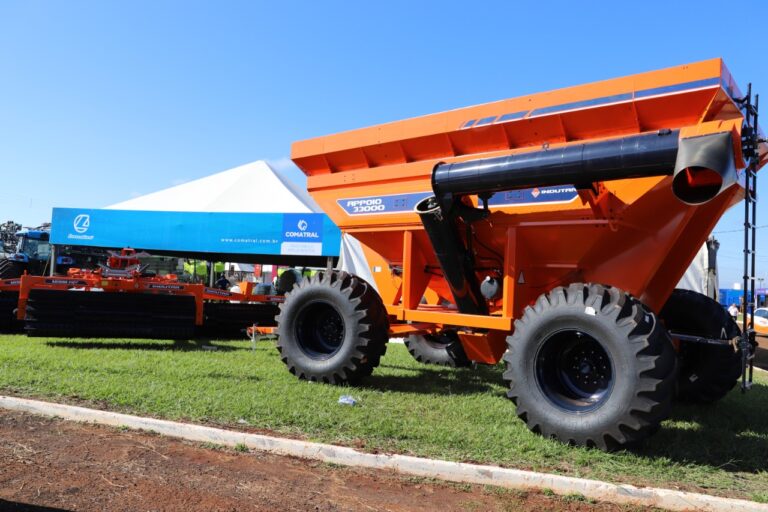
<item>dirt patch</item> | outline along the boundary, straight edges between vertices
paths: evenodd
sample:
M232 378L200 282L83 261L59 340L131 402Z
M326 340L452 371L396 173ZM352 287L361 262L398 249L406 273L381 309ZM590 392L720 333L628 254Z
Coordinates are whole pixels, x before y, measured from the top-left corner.
M602 512L635 510L635 508L608 504L592 504L579 497L559 497L538 493L523 493L479 486L457 485L404 477L390 473L335 467L325 464L253 452L247 453L197 445L150 434L82 424L0 410L0 510L23 511L88 510L132 511L272 511L276 510L317 511L433 511L585 511Z

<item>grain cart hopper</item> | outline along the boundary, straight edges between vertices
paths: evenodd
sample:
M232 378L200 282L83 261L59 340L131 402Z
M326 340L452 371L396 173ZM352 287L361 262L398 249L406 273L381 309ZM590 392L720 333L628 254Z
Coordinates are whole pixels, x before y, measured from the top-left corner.
M573 444L609 449L634 443L652 434L669 412L673 395L685 400L714 401L731 389L749 365L754 336L744 334L712 299L673 288L723 213L754 189L755 171L765 163L766 148L757 130L757 110L750 93L743 95L720 59L455 110L298 142L292 146L292 159L308 176L308 191L346 235L358 239L367 253L375 283L338 270L299 283L286 297L277 320L278 346L286 366L300 378L335 383L354 383L377 367L389 336L406 336L410 351L422 360L452 364L506 362L505 378L519 417L535 432ZM754 219L754 192L747 195L746 211Z

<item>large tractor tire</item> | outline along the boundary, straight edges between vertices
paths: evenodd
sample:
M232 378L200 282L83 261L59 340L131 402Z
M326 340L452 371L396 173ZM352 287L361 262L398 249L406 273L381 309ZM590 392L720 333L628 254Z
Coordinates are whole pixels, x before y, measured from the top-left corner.
M567 287L560 287L540 296L532 307L526 307L522 319L516 320L514 334L508 337L508 350L504 357L507 369L503 376L509 385L508 397L517 404L517 415L536 433L571 444L611 450L635 444L654 433L670 412L676 368L674 349L666 331L653 313L630 295L616 288L591 284L574 283Z
M681 401L700 403L711 403L724 397L736 384L741 374L741 352L736 345L727 343L742 335L736 323L719 303L704 295L690 290L675 289L659 315L668 330L674 333L684 334L727 341L724 345L715 345L695 343L681 343L678 355L679 366L676 390L676 398Z
M287 294L277 317L277 347L289 371L301 379L335 384L356 383L371 373L385 353L389 327L386 310L378 294L366 281L343 272L334 271L304 279Z
M13 261L6 259L2 259L4 260L0 260L0 279L11 279L21 277L26 269L27 265L26 263L19 262Z
M302 274L298 270L290 268L292 269L286 269L278 278L275 286L277 294L282 295L286 294L292 290L294 286L302 281Z
M471 364L464 351L460 341L455 333L451 331L447 331L434 335L411 335L404 339L404 343L410 353L416 361L426 364L453 367L465 367Z

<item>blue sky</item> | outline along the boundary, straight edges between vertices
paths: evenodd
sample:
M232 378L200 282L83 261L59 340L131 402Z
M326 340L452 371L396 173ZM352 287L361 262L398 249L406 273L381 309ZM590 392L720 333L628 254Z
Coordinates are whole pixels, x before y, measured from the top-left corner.
M743 87L751 80L756 90L768 95L768 72L761 56L764 41L755 38L768 16L768 2L744 1L727 8L723 2L431 2L397 1L377 2L135 1L129 2L0 0L0 171L2 178L0 221L12 218L30 226L48 220L52 206L100 207L256 160L267 159L299 182L303 176L288 162L291 141L388 121L720 56ZM741 233L721 233L721 285L740 280ZM768 273L768 230L760 231L759 276ZM741 208L724 216L717 231L739 229ZM765 178L758 191L768 190Z

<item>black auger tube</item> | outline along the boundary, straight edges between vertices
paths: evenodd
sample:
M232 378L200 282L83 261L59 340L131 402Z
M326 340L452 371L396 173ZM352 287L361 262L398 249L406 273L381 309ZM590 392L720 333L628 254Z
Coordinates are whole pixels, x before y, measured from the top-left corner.
M671 175L675 167L678 148L678 131L664 130L657 132L598 142L573 145L501 157L438 165L434 169L432 179L433 189L442 207L449 212L454 197L463 195L488 193L539 186L570 185L585 186L594 182L664 175Z
M442 209L437 203L434 197L428 197L417 204L416 208L436 255L445 278L450 288L458 309L461 313L472 314L488 314L487 304L481 294L479 284L477 280L470 256L459 234L455 218L444 216Z
M439 164L433 169L432 184L436 196L422 200L416 207L459 311L468 314L488 314L487 304L481 293L471 256L458 232L457 218L463 214L454 205L454 198L472 194L488 196L495 192L538 186L573 185L586 187L595 182L672 174L676 166L679 131L662 130L656 133L646 134L599 142L572 145L497 158L492 158L448 164Z

